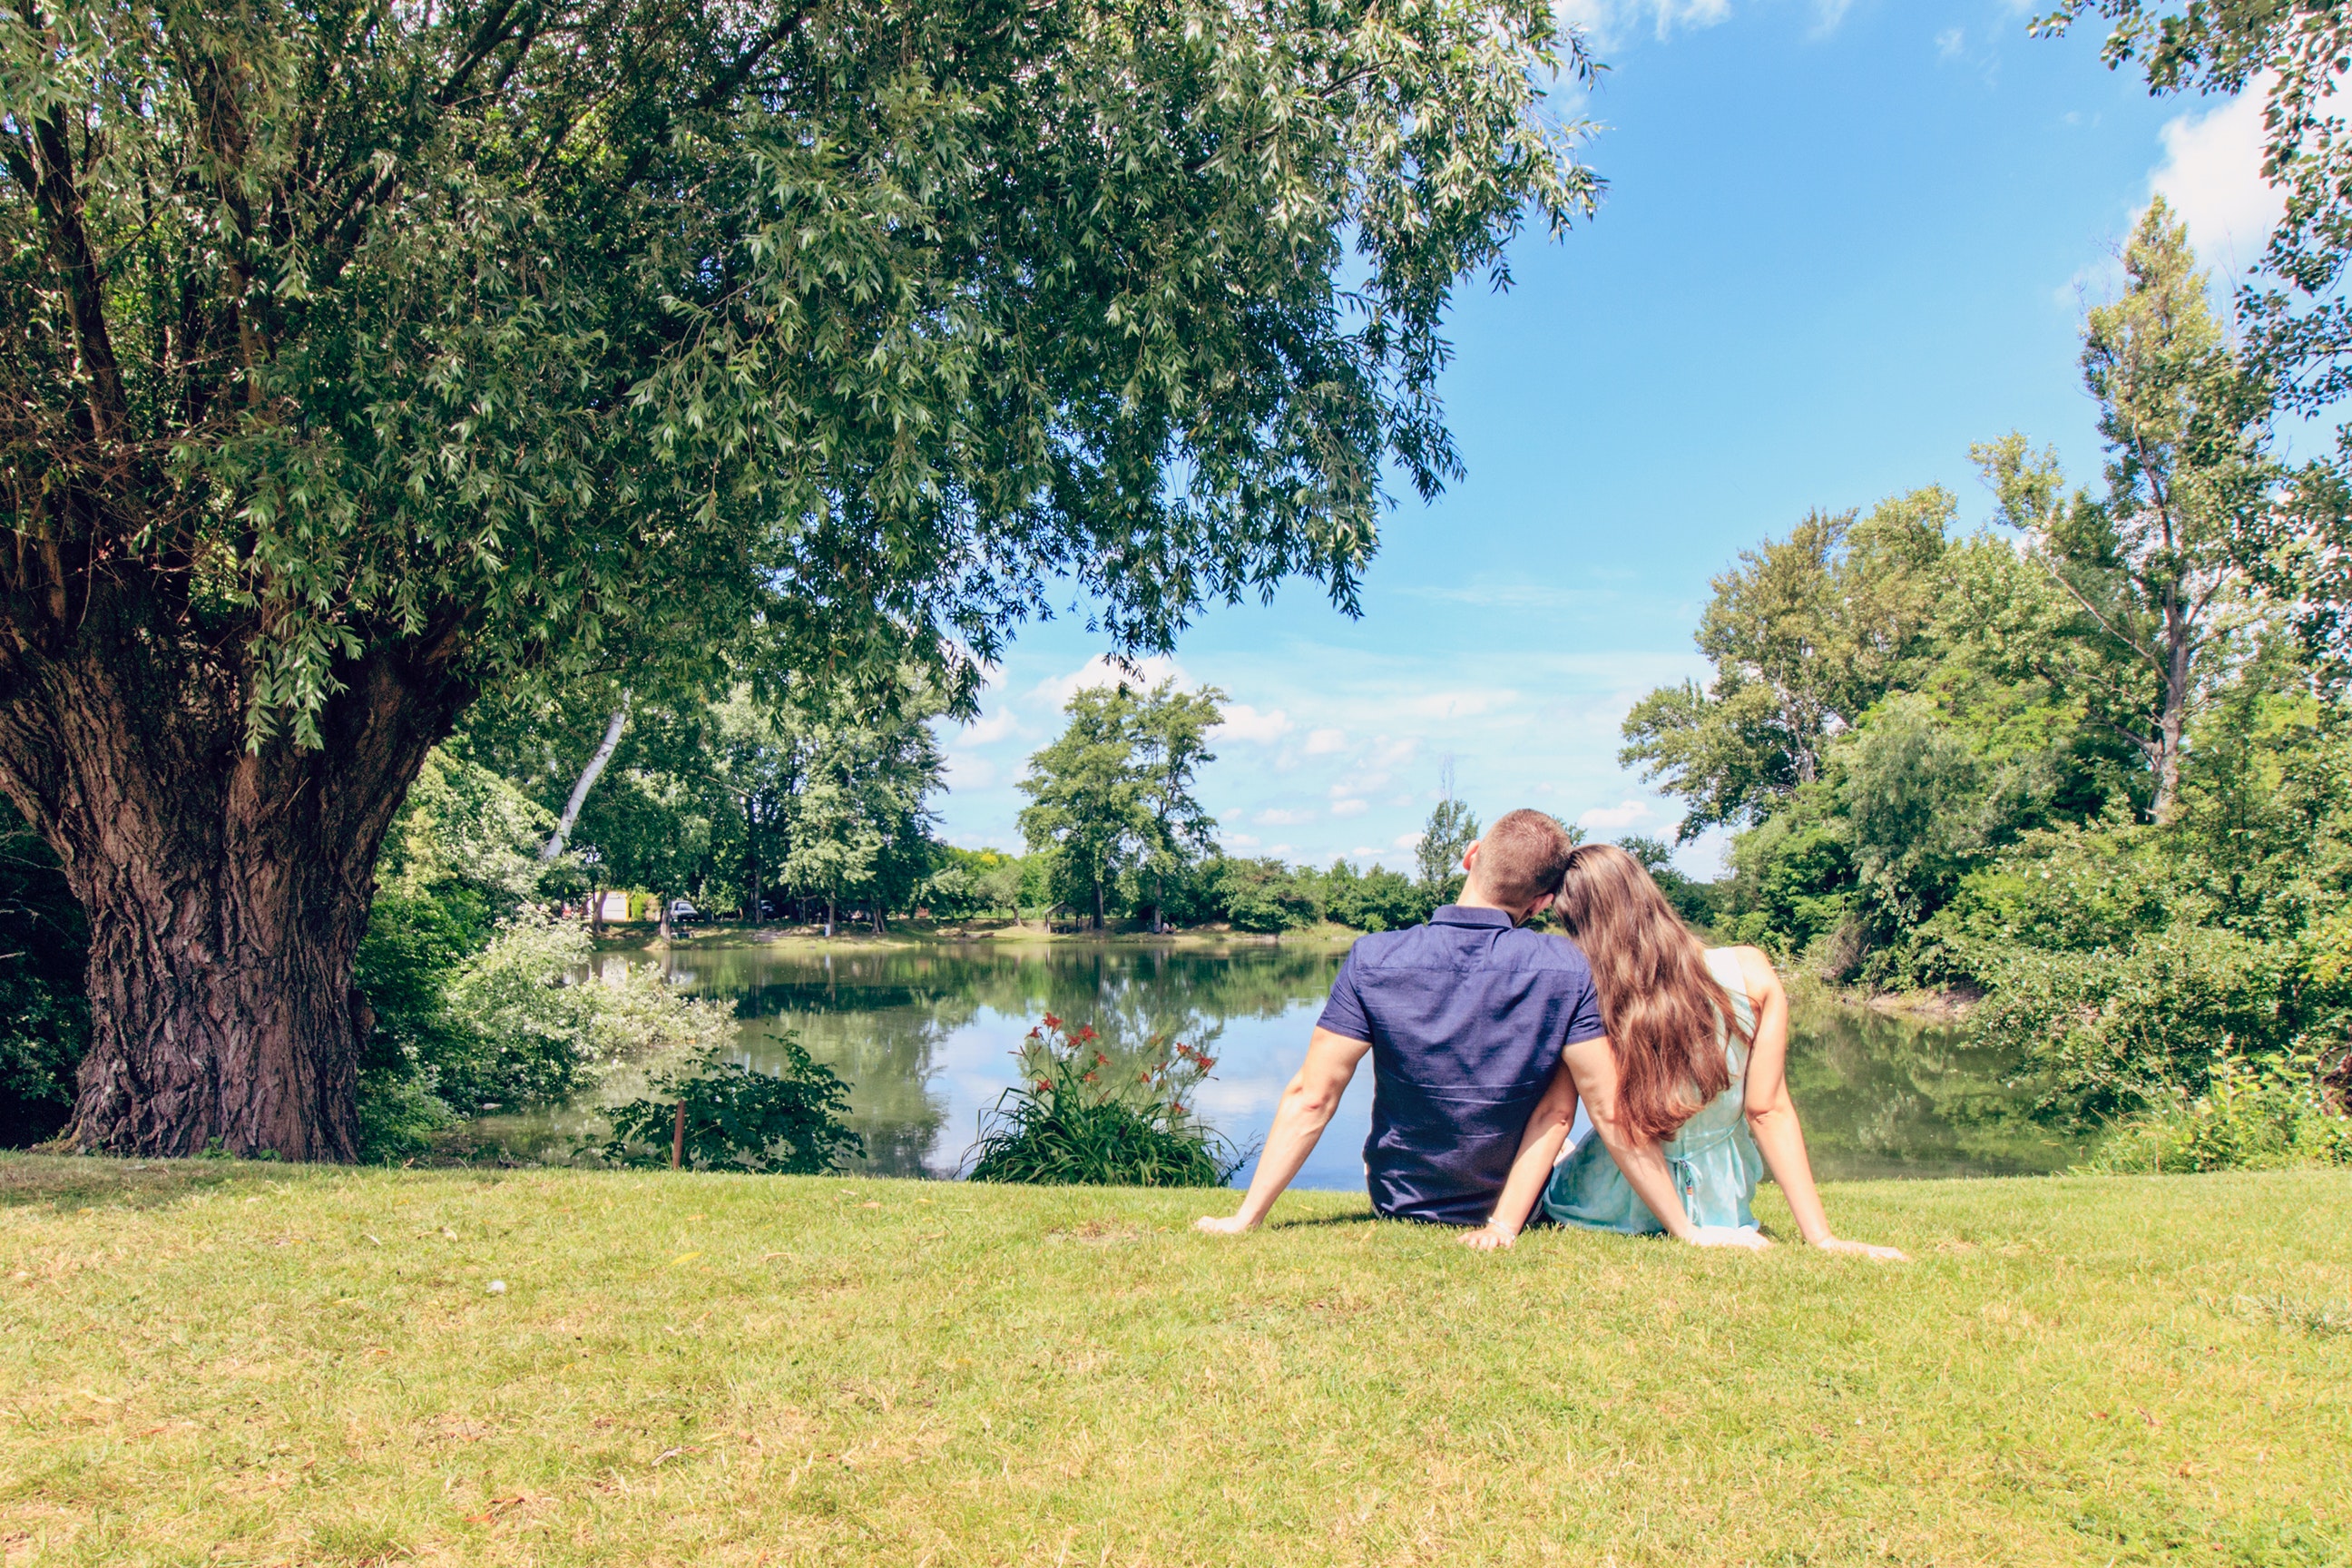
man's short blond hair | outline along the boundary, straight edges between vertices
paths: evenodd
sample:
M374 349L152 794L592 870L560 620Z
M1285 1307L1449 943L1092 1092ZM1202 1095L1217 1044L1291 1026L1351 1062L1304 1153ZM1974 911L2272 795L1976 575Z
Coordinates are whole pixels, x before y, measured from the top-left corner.
M1547 895L1559 892L1575 839L1557 819L1538 810L1521 808L1501 816L1481 837L1474 879L1486 897L1500 904L1514 907L1530 904Z

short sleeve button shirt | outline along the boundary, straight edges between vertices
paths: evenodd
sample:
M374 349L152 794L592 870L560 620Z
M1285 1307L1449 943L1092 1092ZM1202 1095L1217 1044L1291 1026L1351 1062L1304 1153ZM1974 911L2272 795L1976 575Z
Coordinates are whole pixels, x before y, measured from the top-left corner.
M1446 906L1424 926L1359 939L1335 979L1319 1026L1371 1045L1376 1092L1364 1160L1374 1210L1383 1215L1454 1225L1481 1225L1499 1194L1524 1128L1565 1047L1605 1035L1588 963L1574 944L1563 938L1519 929L1501 910Z

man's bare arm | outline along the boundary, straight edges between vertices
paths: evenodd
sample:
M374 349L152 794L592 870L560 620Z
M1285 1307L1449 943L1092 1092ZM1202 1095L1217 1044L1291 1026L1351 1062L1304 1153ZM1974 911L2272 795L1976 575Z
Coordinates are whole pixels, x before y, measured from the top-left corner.
M1465 1234L1462 1240L1474 1248L1486 1250L1511 1246L1532 1214L1575 1121L1579 1096L1565 1061L1559 1063L1523 1131L1521 1144L1502 1192L1486 1226Z
M1315 1029L1305 1063L1285 1089L1248 1190L1237 1213L1229 1216L1205 1216L1196 1221L1196 1228L1213 1234L1234 1234L1257 1226L1303 1165L1338 1107L1360 1061L1370 1047L1368 1042L1352 1039L1318 1026Z

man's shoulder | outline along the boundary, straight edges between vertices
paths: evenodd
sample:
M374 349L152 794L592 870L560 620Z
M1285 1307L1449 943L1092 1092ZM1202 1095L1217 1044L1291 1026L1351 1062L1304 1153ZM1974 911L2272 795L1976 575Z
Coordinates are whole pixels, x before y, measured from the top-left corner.
M1506 967L1561 972L1581 976L1590 974L1588 961L1574 942L1566 937L1525 928L1494 931L1495 942L1489 952ZM1394 963L1412 964L1438 958L1442 952L1455 951L1439 927L1425 923L1398 930L1367 934L1357 939L1349 950L1349 963L1360 970L1375 969Z
M1565 936L1522 927L1506 934L1498 945L1498 952L1507 952L1512 962L1521 967L1565 972L1587 976L1591 970L1586 957L1572 940Z
M1424 924L1395 930L1367 933L1357 938L1350 945L1347 956L1349 964L1359 967L1374 966L1411 948L1417 934L1425 932L1430 929Z

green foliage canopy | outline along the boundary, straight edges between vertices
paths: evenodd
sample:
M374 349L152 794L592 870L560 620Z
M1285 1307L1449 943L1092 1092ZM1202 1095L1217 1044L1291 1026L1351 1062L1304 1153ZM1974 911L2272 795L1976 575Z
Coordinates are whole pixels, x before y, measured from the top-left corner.
M1706 689L1691 682L1654 691L1635 705L1625 722L1622 763L1637 765L1686 803L1678 837L1685 843L1710 826L1759 822L1792 792L1821 778L1827 746L1916 663L1935 605L1936 573L1957 502L1949 492L1932 487L1883 502L1868 515L1811 513L1787 538L1742 553L1738 566L1718 577L1696 640L1717 673Z
M59 0L0 20L0 335L10 412L1 468L23 550L5 585L9 625L33 647L68 637L88 595L124 596L239 668L252 734L317 742L319 710L368 654L397 644L480 685L519 668L635 652L693 657L681 628L761 612L804 665L885 668L908 652L948 668L954 695L1057 574L1092 592L1117 642L1164 647L1195 605L1307 573L1348 604L1372 545L1382 462L1430 491L1457 467L1435 400L1439 315L1457 278L1499 260L1528 209L1557 228L1590 204L1596 184L1568 154L1573 132L1537 115L1538 80L1590 66L1539 3L1005 7L467 4L383 11L289 3L152 9L136 0Z

